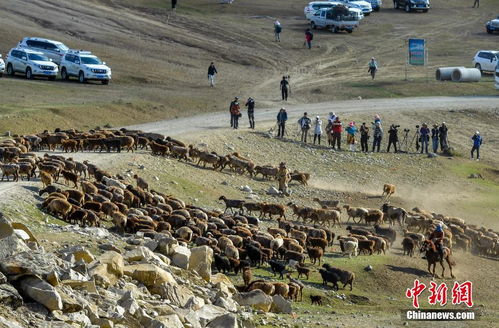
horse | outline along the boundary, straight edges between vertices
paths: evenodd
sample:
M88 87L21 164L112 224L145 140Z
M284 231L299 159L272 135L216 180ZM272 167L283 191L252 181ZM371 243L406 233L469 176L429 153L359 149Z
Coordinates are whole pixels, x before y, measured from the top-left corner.
M430 274L434 277L439 278L439 277L435 272L436 267L436 263L439 262L442 267L442 278L444 278L445 267L443 261L445 260L449 267L452 278L455 278L452 271L452 266L455 266L456 264L451 258L451 251L448 247L443 247L443 258L440 258L440 254L438 252L434 243L430 240L424 240L420 249L421 253L426 252L425 256L428 262L428 270ZM430 270L432 264L433 266L433 272Z

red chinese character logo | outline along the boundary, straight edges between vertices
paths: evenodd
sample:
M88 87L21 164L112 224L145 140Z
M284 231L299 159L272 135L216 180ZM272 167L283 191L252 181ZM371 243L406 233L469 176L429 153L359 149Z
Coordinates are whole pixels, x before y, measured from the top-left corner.
M458 304L465 303L468 307L472 307L473 305L472 294L472 284L469 280L460 284L456 281L452 289L452 304L456 305Z
M432 294L428 297L428 300L430 305L434 305L438 302L442 306L444 306L447 302L447 293L448 289L445 283L438 285L435 282L431 281L430 283L431 285L428 291Z
M426 284L421 283L416 279L414 282L414 287L406 290L406 297L408 298L412 298L413 300L413 307L415 308L419 308L419 304L418 297L426 288Z

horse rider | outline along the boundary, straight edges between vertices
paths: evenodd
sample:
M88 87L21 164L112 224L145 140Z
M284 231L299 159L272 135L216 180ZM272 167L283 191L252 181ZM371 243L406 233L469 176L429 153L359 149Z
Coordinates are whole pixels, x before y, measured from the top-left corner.
M435 229L430 235L429 240L431 240L434 244L440 256L440 259L443 260L444 256L444 251L443 240L445 236L443 229L441 224L438 224Z

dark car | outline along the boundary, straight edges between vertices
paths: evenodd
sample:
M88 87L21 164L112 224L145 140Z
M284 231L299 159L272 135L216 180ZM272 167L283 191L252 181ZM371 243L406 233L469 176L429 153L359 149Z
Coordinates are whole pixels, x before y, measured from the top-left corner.
M395 10L396 9L403 9L407 12L416 11L428 12L428 11L430 7L430 1L428 0L393 0Z
M498 18L490 20L486 24L486 29L487 33L491 34L494 32L495 32L499 31L499 16L496 17Z

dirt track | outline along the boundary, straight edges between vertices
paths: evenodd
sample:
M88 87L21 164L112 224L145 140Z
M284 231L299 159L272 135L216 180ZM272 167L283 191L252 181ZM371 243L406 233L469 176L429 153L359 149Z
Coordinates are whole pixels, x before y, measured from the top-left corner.
M387 99L351 100L302 105L287 106L283 103L287 110L288 114L288 121L291 122L305 111L314 116L319 115L324 116L332 110L337 114L346 114L352 112L365 112L382 113L397 110L406 111L448 110L475 109L490 109L499 108L499 101L498 97L418 97L417 98ZM149 132L159 133L167 135L178 135L223 128L227 127L229 119L227 112L218 112L216 113L206 114L184 118L173 119L130 126L127 128L134 129L140 129ZM274 121L279 108L270 108L258 109L257 107L255 120L260 127L262 122L267 123Z

